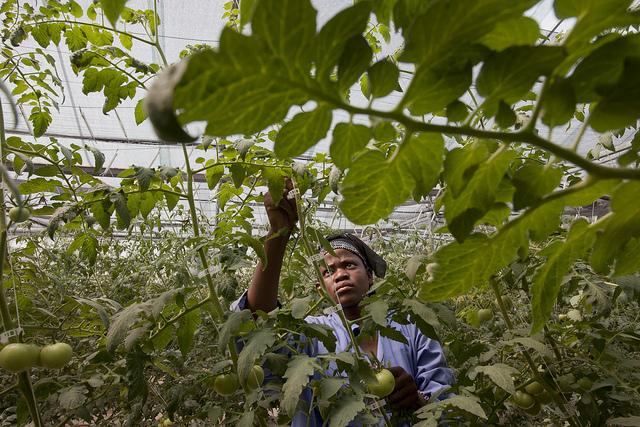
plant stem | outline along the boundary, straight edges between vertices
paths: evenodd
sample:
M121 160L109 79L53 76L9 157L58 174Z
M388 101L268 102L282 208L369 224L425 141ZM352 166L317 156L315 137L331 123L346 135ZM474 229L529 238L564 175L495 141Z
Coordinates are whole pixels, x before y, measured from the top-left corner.
M158 330L150 335L148 339L152 340L158 335L168 328L171 325L189 313L211 302L211 297L209 296L190 307L182 311L166 321L166 323Z
M15 328L15 324L12 319L4 292L4 265L5 259L9 256L7 248L7 235L3 183L3 177L0 173L0 224L2 225L0 233L0 312L2 313L3 327L4 330L10 330ZM25 399L33 422L35 427L41 427L43 426L37 403L30 378L29 371L18 374L18 387L21 391ZM0 162L4 165L5 161L5 157L3 148L5 144L6 140L3 109L0 103ZM18 337L19 341L22 338Z
M157 0L154 0L154 40L153 44L158 52L165 67L169 64L162 49L159 42L158 25L157 2Z
M191 218L194 237L198 238L200 235L197 213L194 199L193 184L193 172L191 168L190 161L187 149L186 144L182 143L183 152L187 174L187 192L186 196L188 201ZM224 310L221 304L214 285L209 269L209 265L204 248L199 248L197 252L203 267L206 273L205 275L209 292L208 300L210 299L214 310L215 316L217 321L224 321ZM237 372L237 362L238 356L234 340L229 341L228 348L234 367ZM241 384L246 391L246 384Z
M398 111L381 111L368 108L357 107L346 103L339 99L328 95L316 89L303 86L302 89L308 92L312 97L331 104L335 107L346 111L352 114L360 114L389 119L402 124L409 130L420 132L427 132L451 135L461 135L498 140L507 144L516 142L527 143L547 151L556 156L584 169L588 173L596 177L640 180L640 169L606 167L590 161L582 157L571 149L560 146L539 136L526 128L517 132L491 131L465 126L454 126L420 122L409 117ZM290 82L293 86L300 87L300 83Z

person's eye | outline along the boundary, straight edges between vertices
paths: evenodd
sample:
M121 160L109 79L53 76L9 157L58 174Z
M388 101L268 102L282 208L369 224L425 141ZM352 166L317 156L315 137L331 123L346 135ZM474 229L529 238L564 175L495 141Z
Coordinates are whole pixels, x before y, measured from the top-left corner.
M346 268L351 268L349 269L356 267L356 264L351 262L347 262L349 263L346 263Z
M327 269L326 269L321 272L323 277L329 277L331 274L332 273L331 270Z

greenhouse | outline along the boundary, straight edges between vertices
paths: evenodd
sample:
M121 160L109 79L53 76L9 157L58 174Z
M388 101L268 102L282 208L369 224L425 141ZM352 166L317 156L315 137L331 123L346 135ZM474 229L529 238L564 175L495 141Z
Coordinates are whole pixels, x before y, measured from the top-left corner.
M270 0L190 1L142 0L5 0L1 3L2 41L0 140L2 194L0 306L0 426L287 426L441 425L640 426L640 103L640 3L636 0Z

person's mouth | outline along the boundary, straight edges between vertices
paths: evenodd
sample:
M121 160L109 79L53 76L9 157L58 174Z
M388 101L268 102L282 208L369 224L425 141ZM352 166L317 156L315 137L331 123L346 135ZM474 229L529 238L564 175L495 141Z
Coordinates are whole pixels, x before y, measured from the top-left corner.
M336 287L335 293L338 294L345 293L343 292L348 292L349 290L354 288L354 286L353 285L349 283L344 283L346 284L340 284L340 285Z

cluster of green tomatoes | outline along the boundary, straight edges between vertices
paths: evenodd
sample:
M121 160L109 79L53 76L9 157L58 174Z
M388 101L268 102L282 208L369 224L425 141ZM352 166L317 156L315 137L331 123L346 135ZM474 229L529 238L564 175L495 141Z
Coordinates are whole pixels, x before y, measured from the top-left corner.
M5 346L0 352L0 368L4 369L12 373L16 374L34 367L41 367L49 369L62 369L72 358L73 351L70 344L60 342L47 345L42 348L34 344L18 343L12 343Z

